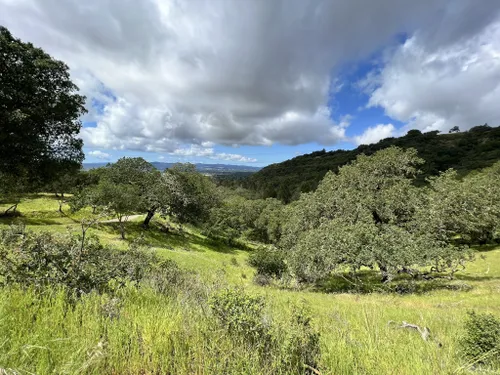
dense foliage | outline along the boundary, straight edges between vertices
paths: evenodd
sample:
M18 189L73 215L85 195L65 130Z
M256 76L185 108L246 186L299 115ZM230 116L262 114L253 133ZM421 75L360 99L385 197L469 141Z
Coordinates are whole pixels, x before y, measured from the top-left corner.
M270 165L242 181L233 181L233 185L241 185L255 192L257 196L262 198L273 197L286 202L298 199L301 192L314 191L328 171L338 172L339 168L354 160L361 154L369 155L391 146L396 146L404 149L413 148L417 150L419 156L425 161L420 167L422 172L417 178L416 183L423 184L427 177L434 176L451 168L455 169L461 177L472 171L490 166L500 159L500 127L490 127L486 125L481 125L464 132L455 132L448 134L440 134L436 131L423 133L417 130L410 130L407 135L397 138L388 138L371 145L362 145L353 150L319 151L297 157L283 162Z
M71 81L68 67L62 62L54 59L42 50L13 37L6 28L0 26L0 175L14 176L17 180L22 179L25 185L38 186L66 172L78 169L84 157L82 150L82 141L77 137L81 127L80 117L85 111L85 97L78 94L78 89Z
M125 238L125 223L133 213L146 214L143 225L147 229L151 220L157 212L180 222L198 224L206 221L210 211L217 204L219 200L215 184L210 178L202 175L195 170L194 166L189 164L184 165L179 164L162 172L158 171L153 165L142 158L121 158L117 162L96 170L91 173L96 179L96 183L90 179L88 184L82 185L70 202L73 210L77 211L87 207L92 207L93 212L109 210L117 219L121 230L122 238Z
M55 235L46 232L38 233L21 230L16 227L0 231L0 285L15 285L27 288L43 288L55 286L62 286L72 293L81 294L93 291L104 292L122 286L128 282L140 282L153 264L153 258L132 245L127 251L118 251L102 245L98 238L64 235Z
M221 204L216 206L211 210L210 215L205 225L205 233L212 238L223 238L227 240L231 243L242 237L248 239L265 243L272 243L277 241L281 235L281 228L282 212L284 205L278 200L271 198L264 200L259 199L255 200L249 199L237 194L229 194Z
M468 250L458 242L470 244L480 239L493 239L500 219L500 204L497 199L499 191L497 182L500 163L485 171L460 181L454 172L449 171L431 180L430 188L419 188L414 185L418 168L423 162L413 149L405 150L392 147L368 156L359 156L355 162L341 168L337 174L329 172L319 186L316 192L302 195L300 199L287 207L286 218L279 247L285 252L291 272L304 281L316 281L336 272L349 271L354 274L363 267L379 270L383 281L388 281L398 273L406 273L417 277L425 267L435 272L457 272L471 256Z
M466 357L474 363L500 363L500 320L492 314L480 314L473 311L468 313L468 317L465 323L465 333L461 339L462 348Z

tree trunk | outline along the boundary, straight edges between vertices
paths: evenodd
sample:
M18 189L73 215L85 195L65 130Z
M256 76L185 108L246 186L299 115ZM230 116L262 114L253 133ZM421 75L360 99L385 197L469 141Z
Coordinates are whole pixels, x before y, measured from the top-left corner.
M62 213L63 213L62 206L64 202L61 200L59 200L59 212Z
M382 276L382 280L380 280L384 283L391 281L391 277L392 278L387 268L384 264L380 263L378 263L378 266L380 270Z
M6 210L4 211L4 215L7 215L11 209L13 213L15 213L17 209L18 203L17 203L13 205Z
M156 207L152 208L153 209L148 210L147 214L142 225L145 229L149 228L149 224L151 220L154 216L156 211Z
M125 233L124 222L122 221L122 217L119 217L119 223L121 238L123 240L125 240Z

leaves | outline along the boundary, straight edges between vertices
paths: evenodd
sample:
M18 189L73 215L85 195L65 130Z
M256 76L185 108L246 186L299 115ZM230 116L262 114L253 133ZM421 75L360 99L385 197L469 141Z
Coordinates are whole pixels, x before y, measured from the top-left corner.
M70 80L68 68L63 62L55 60L42 50L13 37L6 28L0 26L0 173L26 178L30 185L39 185L52 179L56 175L63 171L73 170L79 167L84 157L82 150L82 141L77 138L81 127L80 116L86 112L84 105L86 98L78 94L78 89Z

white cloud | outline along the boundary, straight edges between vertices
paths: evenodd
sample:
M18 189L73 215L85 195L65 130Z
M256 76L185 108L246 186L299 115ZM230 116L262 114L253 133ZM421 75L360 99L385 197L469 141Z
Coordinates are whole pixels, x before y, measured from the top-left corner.
M477 33L442 45L437 45L435 40L429 39L423 34L417 34L409 39L391 55L387 63L378 74L369 78L365 83L371 85L369 105L382 107L391 118L407 123L405 129L415 128L425 131L435 130L446 131L455 126L459 126L461 130L466 130L474 126L486 123L496 126L500 124L500 19Z
M386 138L394 136L396 130L393 124L379 124L375 126L367 128L361 135L353 137L353 139L356 145L360 145L363 144L368 145L379 141Z
M184 145L212 149L215 144L232 145L298 144L312 142L328 145L345 139L345 129L350 120L332 121L345 113L330 113L326 108L330 94L335 94L340 86L335 76L338 67L366 57L389 42L399 32L413 37L388 60L371 93L370 105L382 106L390 116L423 129L442 127L445 122L455 125L494 122L498 117L492 104L498 96L497 75L498 45L485 30L497 18L500 5L498 1L456 0L388 0L370 1L314 0L235 1L213 0L172 1L162 0L0 0L0 23L10 28L15 35L40 46L69 65L74 79L88 97L86 121L95 121L98 126L84 129L81 134L87 147L169 153L184 149ZM101 103L102 108L91 107L93 100Z
M222 160L232 161L249 163L256 162L257 162L257 159L253 158L246 157L238 154L226 153L217 153L210 157L211 159Z
M11 28L14 34L41 46L70 65L74 77L88 97L104 104L103 111L91 109L87 118L97 122L97 127L84 129L82 136L88 147L165 152L170 152L185 144L199 145L203 143L264 145L279 143L291 145L308 142L333 144L344 138L343 126L335 123L325 111L331 84L334 93L338 85L332 73L344 63L366 56L384 44L397 32L411 32L452 0L382 0L375 2L348 2L341 0L206 1L124 0L15 0L0 0L2 7L0 22Z
M107 153L97 150L93 151L88 152L89 155L94 157L98 159L107 160L109 160L111 157L111 155Z
M212 147L203 147L196 145L191 145L187 148L179 148L171 152L172 155L186 157L207 157L211 159L217 160L221 160L243 162L247 163L252 162L256 162L258 159L246 157L242 155L229 153L216 153Z
M195 145L192 145L188 148L181 148L177 149L172 152L173 155L184 156L201 156L199 157L213 156L214 154L214 149L212 148L206 148Z

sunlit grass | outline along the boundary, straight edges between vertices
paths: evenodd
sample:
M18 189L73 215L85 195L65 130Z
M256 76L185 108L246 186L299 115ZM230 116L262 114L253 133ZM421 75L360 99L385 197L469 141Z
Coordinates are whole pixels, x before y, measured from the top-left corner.
M462 357L458 343L466 311L473 310L500 315L500 247L479 247L474 261L452 281L443 280L444 285L464 286L464 288L440 288L421 294L370 293L365 294L343 293L334 294L256 286L252 281L254 271L247 263L249 251L210 242L197 228L184 226L180 232L175 226L167 233L160 231L161 219L155 219L150 230L144 230L139 218L127 223L127 240L120 240L117 223L103 223L91 230L104 242L125 249L128 243L140 238L160 256L175 260L181 267L195 271L206 280L225 279L228 283L241 286L252 292L264 295L273 313L273 319L283 319L295 305L303 303L313 312L313 324L320 331L322 352L320 369L322 374L436 374L475 373ZM223 333L215 334L211 341L218 349L209 346L203 335L209 328L200 311L191 305L184 305L176 299L157 295L147 290L128 292L123 297L124 308L117 320L104 320L99 310L106 296L89 296L67 311L59 297L41 297L29 292L2 290L0 294L0 330L5 338L0 338L0 368L10 367L35 373L148 374L157 368L171 374L266 373L251 357L252 353L240 353L240 363L232 355L229 368L221 365L233 348ZM79 232L78 216L59 216L57 201L51 197L41 196L25 200L19 205L20 217L1 219L0 226L6 226L14 220L25 222L29 229ZM433 340L425 342L417 332L396 328L396 324L405 321L430 328ZM40 212L46 213L45 222L34 221ZM98 347L105 333L107 338L105 350ZM98 351L109 353L99 357Z

